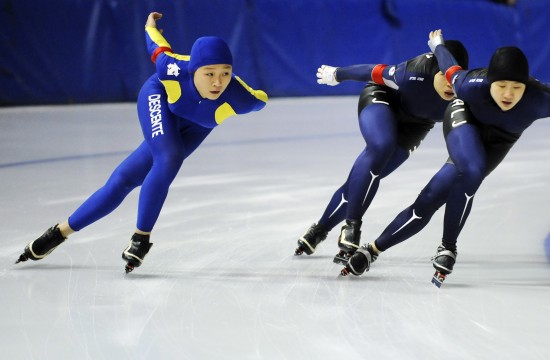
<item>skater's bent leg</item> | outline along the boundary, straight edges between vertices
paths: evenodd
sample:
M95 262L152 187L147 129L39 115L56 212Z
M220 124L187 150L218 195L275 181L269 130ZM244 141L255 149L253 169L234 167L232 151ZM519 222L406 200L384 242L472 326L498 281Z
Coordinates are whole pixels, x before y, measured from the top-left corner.
M143 86L138 96L138 117L145 142L145 146L150 156L151 162L148 171L142 179L138 208L137 230L143 233L150 233L157 218L165 199L170 185L180 168L185 156L185 147L179 127L182 120L170 112L166 94L161 84L156 81L148 81ZM150 109L155 107L154 118ZM141 220L147 217L147 221Z
M183 162L190 154L192 154L212 130L190 123L180 123L176 133L167 124L165 127L165 135L153 138L148 141L153 158L153 166L143 182L139 196L138 215L136 227L141 233L146 234L151 232L157 220L168 193L171 184L178 172Z
M117 208L127 195L136 187L140 185L149 170L152 163L152 158L146 144L142 143L139 147L122 162L114 171L104 186L91 195L68 219L68 223L71 229L75 231L79 231L90 224L107 215Z
M456 241L469 215L473 204L474 196L481 184L485 176L487 170L486 153L477 127L470 124L466 124L448 132L446 138L447 146L451 158L457 170L457 175L455 183L448 196L444 219L444 225L443 242L451 248L456 248Z
M422 230L429 222L434 214L445 202L456 178L456 169L451 163L446 163L435 175L421 192L414 203L403 211L395 218L375 241L375 248L381 252L390 248L411 237Z
M397 121L392 109L388 106L383 104L371 104L362 110L359 116L359 122L362 134L366 143L366 149L358 156L350 173L348 189L349 202L347 210L346 218L359 220L370 205L378 189L381 173L392 156L397 146Z
M137 230L142 234L151 232L167 196L170 185L177 174L184 159L182 153L177 151L170 153L164 152L155 156L155 160L150 172L146 177L142 185L139 197Z
M397 146L392 156L378 178L377 178L372 190L368 190L361 208L360 217L362 218L370 206L376 194L380 181L383 179L405 162L409 156L409 152L403 148Z

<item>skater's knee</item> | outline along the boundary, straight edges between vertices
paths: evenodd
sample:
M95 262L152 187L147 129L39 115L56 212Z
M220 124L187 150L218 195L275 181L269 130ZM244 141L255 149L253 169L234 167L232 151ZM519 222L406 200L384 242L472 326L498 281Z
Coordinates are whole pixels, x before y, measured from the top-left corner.
M459 170L458 176L458 180L464 182L471 184L478 184L482 182L486 172L486 170L484 166L476 164L470 164Z
M105 188L113 194L117 194L122 192L127 194L127 193L141 184L136 181L136 178L122 172L115 172L109 179L105 185Z
M171 151L167 152L164 152L155 156L154 165L157 169L159 169L168 176L171 175L175 175L179 170L183 162L185 157L183 153L175 151Z
M375 153L379 157L389 158L394 152L396 147L396 143L390 139L384 138L377 138L373 139L367 139L367 153Z

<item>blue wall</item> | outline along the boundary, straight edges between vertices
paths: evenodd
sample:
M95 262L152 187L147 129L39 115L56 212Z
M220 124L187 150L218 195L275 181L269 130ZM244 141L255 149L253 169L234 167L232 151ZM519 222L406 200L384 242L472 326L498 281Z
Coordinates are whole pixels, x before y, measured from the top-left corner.
M428 31L442 27L446 38L461 39L470 52L471 67L484 67L497 46L514 45L522 47L530 61L532 74L545 82L550 82L550 67L544 65L550 57L547 21L550 21L550 0L519 0L516 6L499 5L487 0L183 0L177 1L109 0L0 0L0 105L53 104L96 102L135 101L142 82L155 70L145 50L143 27L149 12L156 10L164 14L159 26L175 51L187 55L195 38L205 35L217 35L226 39L234 53L235 61L234 71L253 87L263 89L271 96L357 95L362 86L356 83L345 83L336 87L318 86L314 75L319 64L342 66L360 63L398 63L427 50Z

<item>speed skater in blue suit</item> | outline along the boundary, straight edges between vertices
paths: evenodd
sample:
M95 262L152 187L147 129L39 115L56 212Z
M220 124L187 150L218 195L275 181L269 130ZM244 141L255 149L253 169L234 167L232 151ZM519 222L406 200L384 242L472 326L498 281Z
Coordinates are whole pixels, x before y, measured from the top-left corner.
M157 71L143 84L137 99L138 116L144 140L113 172L103 187L94 193L64 221L51 227L41 236L27 245L17 261L40 260L47 256L71 234L82 229L107 215L117 208L133 189L140 187L136 229L127 247L122 254L128 272L141 265L145 256L151 247L150 236L167 196L169 188L184 160L194 152L215 127L221 124L229 117L261 110L266 104L268 98L264 91L251 89L243 80L233 73L233 58L229 48L222 38L211 36L198 38L192 46L190 55L177 55L157 28L157 21L163 16L153 11L147 18L145 29L146 46Z
M446 109L443 128L449 159L422 190L413 204L403 210L373 242L364 245L352 256L342 273L359 275L369 270L371 264L380 253L410 238L424 228L438 209L445 204L442 240L433 259L433 265L437 272L432 282L439 287L447 275L452 273L457 257L457 239L469 216L476 192L486 177L500 164L524 131L536 120L550 117L550 89L547 84L543 84L529 74L528 60L522 51L514 46L501 47L494 52L488 67L467 71L457 66L452 55L448 50L440 29L430 33L429 44L447 78L452 84L457 97Z
M451 86L441 71L433 53L425 53L396 65L374 64L363 64L341 67L323 65L317 70L318 83L334 86L343 81L353 80L367 83L358 100L358 117L360 130L366 145L357 158L345 182L332 196L320 219L309 228L299 239L295 255L307 254L311 255L334 227L345 220L338 239L339 253L334 257L334 262L344 264L359 246L362 222L363 217L377 193L380 181L402 165L417 148L436 122L442 121L446 107L455 95ZM447 44L454 57L462 68L468 68L468 54L461 42L449 40Z

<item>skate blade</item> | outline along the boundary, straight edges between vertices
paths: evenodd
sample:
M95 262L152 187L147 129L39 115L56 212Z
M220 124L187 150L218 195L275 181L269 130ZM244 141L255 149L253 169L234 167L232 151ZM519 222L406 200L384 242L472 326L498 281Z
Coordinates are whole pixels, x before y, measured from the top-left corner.
M15 264L18 264L20 262L24 262L28 260L30 258L24 253L22 254L21 254L19 258L16 260Z
M446 278L446 275L441 273L438 271L436 271L431 281L436 287L440 288Z

